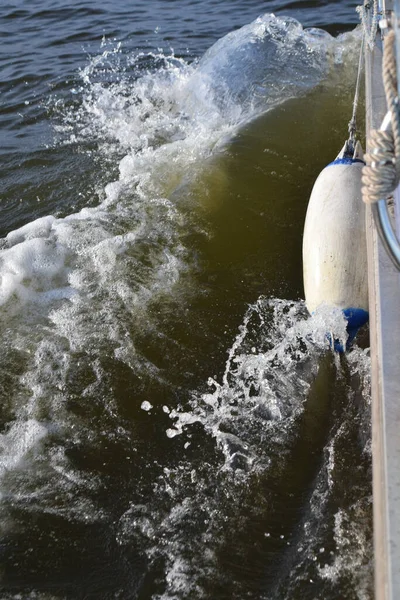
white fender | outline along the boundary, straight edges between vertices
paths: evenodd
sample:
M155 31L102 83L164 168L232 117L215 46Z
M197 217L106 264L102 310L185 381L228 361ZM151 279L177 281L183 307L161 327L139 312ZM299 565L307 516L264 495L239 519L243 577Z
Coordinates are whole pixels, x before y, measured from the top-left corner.
M357 143L353 156L347 156L347 142L336 159L321 172L314 185L309 202L306 216L303 241L303 272L305 296L307 308L311 314L322 304L329 305L339 308L343 311L348 322L349 342L353 338L357 331L368 319L367 257L365 227L365 211L361 193L361 172L364 165L362 147Z

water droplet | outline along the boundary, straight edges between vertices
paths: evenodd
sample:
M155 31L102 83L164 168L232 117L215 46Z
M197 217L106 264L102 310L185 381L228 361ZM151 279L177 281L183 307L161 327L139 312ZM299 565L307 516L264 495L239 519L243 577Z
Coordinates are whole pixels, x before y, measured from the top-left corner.
M179 430L175 429L167 429L166 434L168 438L173 438L181 433Z

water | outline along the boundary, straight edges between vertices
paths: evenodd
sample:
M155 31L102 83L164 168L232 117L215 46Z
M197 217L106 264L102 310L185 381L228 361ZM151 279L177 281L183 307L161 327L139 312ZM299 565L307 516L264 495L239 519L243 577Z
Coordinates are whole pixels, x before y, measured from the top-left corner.
M370 403L368 336L365 331L347 357L334 357L327 348L326 331L345 337L343 318L324 309L310 319L302 300L301 236L308 197L317 174L341 147L350 115L360 37L354 3L318 2L152 2L128 7L107 2L65 4L21 1L3 4L0 15L3 44L1 94L0 334L3 343L0 370L0 455L1 599L238 599L372 599Z

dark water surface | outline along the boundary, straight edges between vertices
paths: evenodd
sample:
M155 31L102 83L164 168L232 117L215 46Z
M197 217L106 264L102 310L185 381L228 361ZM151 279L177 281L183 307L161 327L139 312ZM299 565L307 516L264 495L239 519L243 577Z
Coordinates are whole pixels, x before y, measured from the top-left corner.
M302 230L309 194L317 174L342 146L351 112L360 40L354 2L260 2L169 0L138 3L17 1L0 6L0 176L1 180L0 245L0 597L6 599L70 600L104 599L366 600L373 597L369 361L367 332L346 357L332 356L326 345L326 330L344 336L342 317L325 310L310 319L303 303L301 252Z

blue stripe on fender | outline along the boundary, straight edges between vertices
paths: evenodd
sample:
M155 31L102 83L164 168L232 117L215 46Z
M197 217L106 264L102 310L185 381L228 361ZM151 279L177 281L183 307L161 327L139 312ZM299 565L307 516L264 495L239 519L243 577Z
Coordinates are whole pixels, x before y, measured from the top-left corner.
M346 349L336 338L333 342L333 348L336 352L342 353L349 349L360 327L367 323L369 317L369 313L363 309L357 308L349 308L347 309L343 309L342 311L347 322L348 339L346 343ZM333 341L330 340L331 346Z
M348 158L344 157L345 158L337 158L332 162L327 165L329 168L329 166L338 165L351 165L356 163L360 163L364 165L366 164L364 160L360 159L354 159L347 157Z
M343 313L348 323L347 328L350 329L358 329L362 326L368 321L369 317L369 313L363 309L357 308L349 308L347 309L343 309Z

